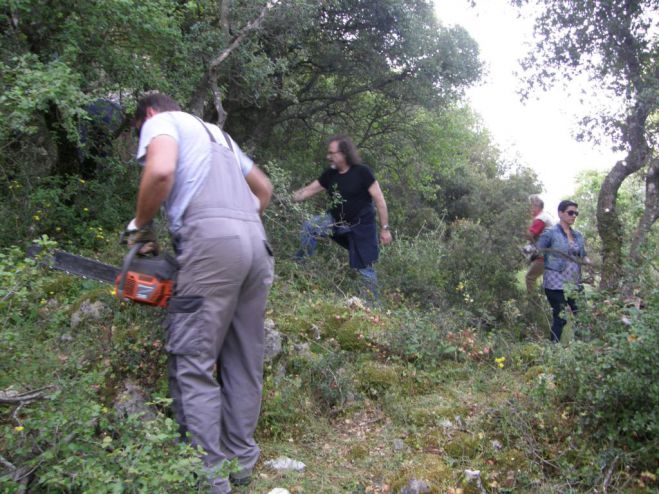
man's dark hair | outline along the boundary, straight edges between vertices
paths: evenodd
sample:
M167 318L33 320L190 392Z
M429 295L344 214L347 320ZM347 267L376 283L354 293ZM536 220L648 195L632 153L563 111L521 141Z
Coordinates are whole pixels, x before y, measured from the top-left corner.
M142 97L139 101L135 112L134 119L135 122L140 122L145 120L147 108L152 108L158 112L175 111L181 111L180 105L171 97L165 94L154 92Z
M350 166L357 165L361 164L361 159L358 152L356 147L352 141L348 136L342 135L335 135L327 140L328 145L333 142L338 142L338 150L345 156L347 164Z
M564 212L567 208L571 206L578 207L578 205L576 202L569 200L564 200L559 203L558 208L558 212Z

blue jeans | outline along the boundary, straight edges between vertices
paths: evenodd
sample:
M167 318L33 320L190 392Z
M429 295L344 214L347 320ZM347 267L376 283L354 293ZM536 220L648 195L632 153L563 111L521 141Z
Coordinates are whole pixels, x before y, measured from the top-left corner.
M295 258L302 258L313 255L317 247L317 238L328 238L333 232L334 220L330 214L324 214L315 216L304 222L301 233L301 246L296 254Z
M333 217L328 213L321 215L317 215L304 222L301 233L300 239L301 248L295 253L295 258L300 259L313 255L316 251L318 238L326 238L334 234L345 234L350 232L350 226L337 226ZM377 273L371 265L357 270L362 278L365 285L375 300L378 300L377 277Z

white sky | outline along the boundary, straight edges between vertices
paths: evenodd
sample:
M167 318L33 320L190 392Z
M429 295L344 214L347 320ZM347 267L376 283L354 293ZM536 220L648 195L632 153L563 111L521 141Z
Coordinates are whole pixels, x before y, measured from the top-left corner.
M462 25L479 44L482 58L486 66L486 73L480 86L470 89L467 94L472 106L480 115L498 145L507 157L517 158L520 163L534 169L545 187L543 196L546 210L554 215L559 201L575 192L577 172L588 169L609 170L619 158L610 151L610 146L597 146L587 142L578 143L573 136L578 128L578 118L588 114L587 106L579 102L577 97L570 97L561 87L548 92L537 92L523 105L516 91L521 85L514 73L519 70L518 60L524 56L533 41L533 19L519 17L519 10L510 6L508 0L478 0L475 8L470 7L467 0L434 0L438 18L445 25Z

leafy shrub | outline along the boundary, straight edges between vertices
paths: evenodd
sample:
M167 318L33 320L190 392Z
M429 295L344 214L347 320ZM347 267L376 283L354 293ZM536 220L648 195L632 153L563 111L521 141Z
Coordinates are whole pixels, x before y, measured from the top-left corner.
M443 242L444 230L443 226L437 229L421 233L415 237L399 237L383 252L378 267L380 286L394 297L401 297L409 302L424 306L443 306L446 298L447 280L446 273L440 268L447 253Z
M639 464L653 464L651 459L659 456L659 446L655 440L659 435L659 423L657 415L659 408L659 331L659 315L654 310L640 311L633 313L621 306L616 327L609 325L609 332L591 343L578 342L553 357L558 397L572 408L579 417L582 427L606 444L638 455ZM619 321L623 315L632 324L628 326Z
M79 375L77 379L58 382L60 388L52 392L48 399L21 407L13 413L14 426L5 423L1 428L4 443L0 450L3 456L16 466L34 468L36 477L31 492L166 492L190 493L197 481L193 473L202 471L199 455L193 448L177 441L178 429L174 421L159 414L153 421L145 421L136 416L121 418L96 397L107 369L102 367ZM18 487L8 476L0 477L0 490Z
M354 387L351 374L348 370L348 353L337 351L318 356L308 361L306 369L300 375L304 384L321 407L329 412L339 412L349 400L355 396Z
M455 307L462 307L487 318L490 314L502 320L507 315L502 301L515 299L515 274L519 258L513 238L498 231L491 231L482 224L460 219L451 225L450 235L446 242L443 255L437 269L443 273L446 279L446 291L444 295L448 303Z
M117 161L108 159L99 164L96 178L85 180L75 175L42 177L24 185L15 182L9 183L10 193L6 194L7 200L0 207L0 238L9 244L15 244L45 234L61 242L73 243L78 248L89 248L98 249L118 240L118 236L115 232L123 227L133 215L136 194L138 166L126 166Z
M287 378L278 380L269 375L264 379L264 396L258 426L258 431L262 436L278 439L285 436L290 437L295 434L308 423L309 417L313 416L313 410L311 410L311 400L307 399L308 395L302 385L302 380L298 377Z
M451 330L458 327L455 321L451 321L451 316L435 312L406 311L402 310L398 313L400 319L399 323L388 329L373 335L374 340L381 346L386 348L388 352L422 369L432 369L442 360L458 358L459 351L457 346L453 343L447 337Z

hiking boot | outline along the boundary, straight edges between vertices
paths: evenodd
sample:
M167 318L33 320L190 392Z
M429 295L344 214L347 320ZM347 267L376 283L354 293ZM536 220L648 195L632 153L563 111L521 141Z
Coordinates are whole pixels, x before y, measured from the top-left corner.
M250 484L252 480L251 470L247 471L243 471L236 474L231 474L229 478L231 484L236 487L241 486L246 486Z

